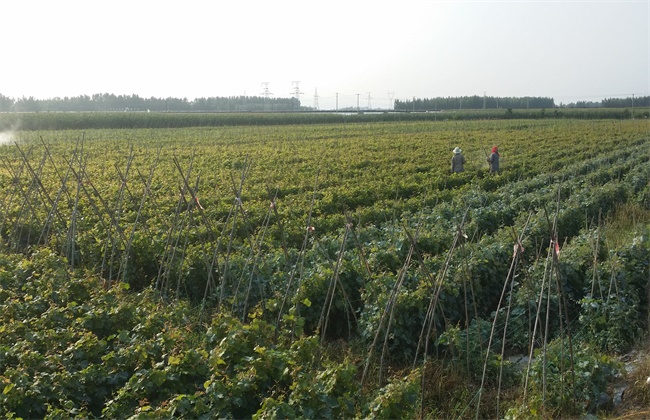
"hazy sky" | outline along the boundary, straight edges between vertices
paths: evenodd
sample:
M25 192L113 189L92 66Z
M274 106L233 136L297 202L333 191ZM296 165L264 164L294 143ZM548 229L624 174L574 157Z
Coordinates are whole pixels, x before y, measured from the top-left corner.
M582 1L544 1L328 0L108 0L0 0L0 94L16 98L33 96L40 99L98 93L135 94L145 97L195 97L259 95L266 91L273 97L291 97L297 80L302 104L332 110L338 94L338 106L387 107L391 99L429 98L439 96L539 96L555 98L556 103L650 94L650 0Z

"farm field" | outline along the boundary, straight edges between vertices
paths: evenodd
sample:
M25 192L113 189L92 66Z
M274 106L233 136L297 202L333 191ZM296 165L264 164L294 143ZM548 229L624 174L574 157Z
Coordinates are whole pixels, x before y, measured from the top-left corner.
M650 391L631 375L650 376L650 361L628 374L619 360L647 337L650 293L650 126L647 120L514 119L475 121L409 121L207 127L14 131L4 134L0 154L0 247L0 413L3 417L202 418L555 418L585 415L616 416L621 376L630 375L625 393L641 403L650 403ZM463 174L450 174L451 149L461 147L467 161ZM501 173L489 175L485 155L496 144L501 154Z

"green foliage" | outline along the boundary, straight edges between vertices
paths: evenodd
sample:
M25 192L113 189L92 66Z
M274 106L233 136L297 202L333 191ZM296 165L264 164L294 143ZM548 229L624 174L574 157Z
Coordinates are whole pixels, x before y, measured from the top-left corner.
M414 417L417 412L417 402L420 374L419 369L414 369L406 376L402 378L396 378L383 388L379 392L376 398L369 403L368 412L364 417L382 419L386 418L395 419L409 419Z
M623 351L636 341L647 322L648 229L622 228L615 247L597 225L625 207L642 213L648 168L647 125L642 121L512 120L293 125L290 115L267 126L237 126L173 128L174 124L197 124L202 116L146 117L126 113L109 117L36 115L33 123L91 124L84 118L118 126L171 123L168 129L57 131L16 133L19 146L3 147L0 271L0 416L141 418L415 417L418 393L417 369L408 374L403 366L417 366L423 351L423 323L431 316L435 343L427 357L462 372L464 385L477 386L486 365L486 394L518 383L505 357L570 333L599 389L608 377L596 350ZM555 368L564 360L551 348L548 380L565 384L553 391L549 411L569 413L567 375ZM458 143L466 150L468 170L461 176L449 176L439 154ZM483 151L495 143L503 150L503 172L488 177ZM387 387L361 380L361 365L374 371L381 354ZM474 391L464 389L446 407L456 415L465 412ZM540 413L539 386L545 371L537 367L530 407ZM579 381L580 411L595 392ZM559 255L549 254L550 238L557 239ZM250 123L246 116L233 116L229 124ZM519 235L523 242L513 266L514 246ZM333 339L348 352L327 349ZM426 402L424 410L445 417Z
M605 299L596 299L589 297L583 298L580 302L582 308L579 318L580 324L584 330L584 339L603 351L614 353L621 353L631 348L635 341L642 333L638 310L638 297L630 296L623 297L613 293Z
M500 376L504 387L512 385L515 381L515 373L510 362L504 360L500 357L502 342L501 336L494 336L490 342L492 324L484 320L473 320L471 325L462 330L457 327L451 327L441 334L436 343L450 358L456 367L476 383L482 383L484 369L485 367L485 383L492 384L497 384Z
M546 354L540 350L536 350L535 359L531 366L531 387L529 400L524 410L533 415L547 413L555 417L576 416L597 408L599 400L606 391L608 383L619 373L620 367L612 358L602 354L586 345L580 345L571 352L565 340L557 340L548 344ZM513 414L518 409L513 409Z
M355 376L356 370L352 365L346 363L339 365L334 365L315 372L303 371L293 373L293 382L290 387L291 391L288 397L288 403L298 417L307 418L344 418L353 417L356 412L356 405L359 400L357 393L358 389ZM256 413L264 418L264 411Z
M647 314L648 302L648 290L647 275L650 264L650 242L646 233L632 237L630 242L611 252L607 260L601 262L594 269L595 280L590 293L580 300L581 309L579 319L584 335L584 339L603 351L619 353L629 350L642 336L647 321L643 314Z

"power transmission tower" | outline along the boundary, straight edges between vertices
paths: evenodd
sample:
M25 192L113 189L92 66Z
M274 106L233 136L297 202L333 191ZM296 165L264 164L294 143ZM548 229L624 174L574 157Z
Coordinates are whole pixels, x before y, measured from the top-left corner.
M317 90L317 88L315 88L314 98L314 102L313 106L315 110L318 110L319 108L319 98Z
M367 92L367 107L370 111L371 107L371 93L369 92Z
M292 93L294 98L298 100L299 102L300 98L300 95L304 94L301 92L299 87L300 81L292 81L292 88L293 92Z
M269 87L269 82L262 82L261 84L263 89L261 94L264 98L268 99L269 97L273 95L269 90L268 85Z
M394 100L395 92L388 92L389 102L388 109L394 109Z
M273 94L270 92L268 87L269 83L270 82L262 82L262 92L261 94L263 98L263 105L264 111L267 111L269 106L268 102L270 98Z
M300 97L303 93L301 92L299 87L300 81L292 81L293 91L292 93L295 100L292 104L292 110L295 110L295 106L297 106L300 102Z

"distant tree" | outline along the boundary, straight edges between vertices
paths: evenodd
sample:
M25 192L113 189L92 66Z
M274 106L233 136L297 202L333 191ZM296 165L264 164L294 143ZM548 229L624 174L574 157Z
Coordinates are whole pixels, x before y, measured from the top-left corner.
M28 98L23 97L14 102L14 110L20 112L37 112L41 110L41 102L36 99L32 96Z
M601 103L600 102L586 101L578 101L571 107L580 108L596 108L601 107Z
M642 96L640 97L614 98L607 98L602 100L602 106L608 108L613 108L636 107L646 107L650 106L650 96Z
M11 110L14 103L13 99L8 97L1 94L0 95L0 112L7 112Z
M542 108L552 108L556 106L552 98L536 97L525 97L521 98L513 97L492 97L473 95L475 96L453 97L439 97L425 99L417 98L405 101L395 100L394 110L417 111L444 110L465 109L495 109L499 108L522 109L533 108L537 109Z
M199 98L195 99L191 104L192 111L209 112L253 112L286 111L296 111L301 110L300 102L293 98L271 98L251 96L238 96L234 97L221 97Z

